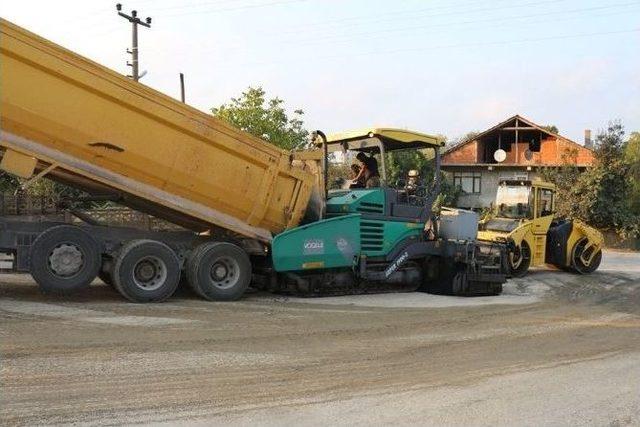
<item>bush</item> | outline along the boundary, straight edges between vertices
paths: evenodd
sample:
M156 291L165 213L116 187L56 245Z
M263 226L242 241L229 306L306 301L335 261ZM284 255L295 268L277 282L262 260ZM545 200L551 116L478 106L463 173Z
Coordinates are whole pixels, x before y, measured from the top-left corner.
M568 161L573 153L568 153L564 166L556 170L547 171L543 176L557 185L557 214L564 217L580 219L597 228L614 230L624 237L640 236L640 218L633 208L631 195L634 183L631 172L631 164L625 156L624 129L620 122L610 122L606 129L598 134L595 145L595 166L582 173Z

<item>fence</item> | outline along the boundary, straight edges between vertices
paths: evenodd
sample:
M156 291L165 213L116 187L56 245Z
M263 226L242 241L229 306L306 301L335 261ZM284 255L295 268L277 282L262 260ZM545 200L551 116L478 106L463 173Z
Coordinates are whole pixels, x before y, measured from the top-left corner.
M68 210L61 207L53 199L44 197L0 193L0 217L11 217L18 216L24 219L39 221L58 221L72 223L81 221ZM136 228L144 230L179 230L183 228L167 221L124 207L117 206L105 208L77 209L78 212L101 224L112 226L123 226Z
M615 231L607 230L603 232L605 247L615 249L626 249L640 251L640 239L634 238L622 239Z
M0 193L0 216L28 215L57 214L62 212L62 210L58 208L56 201L49 197L41 196L29 196L21 194Z

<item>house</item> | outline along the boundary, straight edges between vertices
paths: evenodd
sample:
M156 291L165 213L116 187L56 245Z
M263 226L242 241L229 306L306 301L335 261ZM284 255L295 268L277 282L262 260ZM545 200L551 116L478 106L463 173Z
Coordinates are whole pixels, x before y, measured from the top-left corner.
M567 138L553 132L519 115L515 115L483 132L445 150L442 159L442 168L462 191L457 203L458 207L475 210L489 207L495 198L498 182L502 179L512 179L533 180L539 177L542 169L557 167L568 164L572 164L582 169L592 166L594 161L590 130L585 130L585 144L581 145Z

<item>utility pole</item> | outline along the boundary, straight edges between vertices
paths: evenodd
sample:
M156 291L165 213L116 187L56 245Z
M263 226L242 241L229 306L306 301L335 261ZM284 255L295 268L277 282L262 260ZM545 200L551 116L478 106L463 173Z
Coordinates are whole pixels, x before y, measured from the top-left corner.
M132 10L130 16L122 12L122 4L118 3L116 7L119 16L123 17L132 23L132 50L127 49L127 53L132 54L132 59L131 63L127 62L127 65L132 67L132 75L130 76L134 81L138 81L145 73L144 72L141 76L139 72L138 49L138 30L137 26L140 25L149 28L151 27L151 18L147 17L143 23L137 16L137 10Z
M185 102L185 89L184 78L184 74L182 73L180 73L180 78L181 96L181 100L184 104Z

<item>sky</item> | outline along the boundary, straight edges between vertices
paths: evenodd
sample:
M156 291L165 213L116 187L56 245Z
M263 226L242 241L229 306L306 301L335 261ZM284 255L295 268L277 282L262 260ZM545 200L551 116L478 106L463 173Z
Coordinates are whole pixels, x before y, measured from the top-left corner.
M397 127L445 135L452 141L471 131L485 130L517 113L541 125L555 124L565 136L582 143L585 129L602 130L610 120L620 120L628 131L640 130L640 0L290 0L122 0L124 13L136 9L140 17L152 17L152 28L140 28L140 68L149 72L140 82L171 96L179 97L179 72L185 73L187 103L206 112L238 95L249 86L263 86L268 95L283 98L289 111L302 108L306 127L332 133L348 129L376 126ZM131 44L131 24L116 14L115 1L95 0L23 0L1 2L0 16L118 72L128 73L126 48Z

